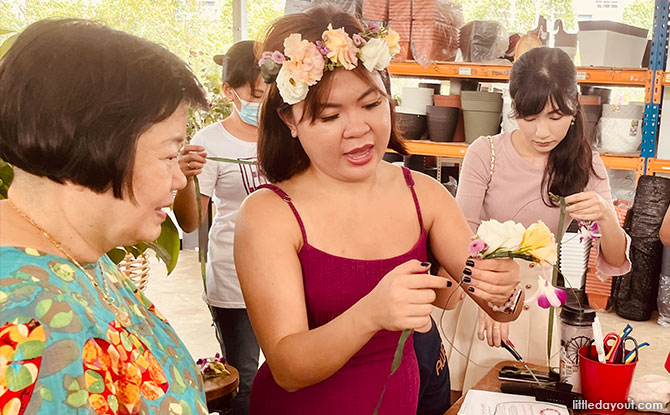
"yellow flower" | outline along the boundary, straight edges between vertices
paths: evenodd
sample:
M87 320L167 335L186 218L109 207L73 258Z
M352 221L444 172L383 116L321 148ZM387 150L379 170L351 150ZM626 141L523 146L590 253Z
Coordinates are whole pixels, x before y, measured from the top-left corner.
M399 42L400 38L398 33L388 27L388 34L383 38L388 45L391 57L396 54L400 52Z
M527 228L523 235L521 246L521 249L538 260L550 264L555 264L557 259L556 243L553 234L549 229L542 221L538 221Z
M324 45L329 49L327 56L333 63L342 65L345 69L349 70L354 69L357 64L358 60L357 56L358 48L354 45L353 41L345 31L341 28L335 30L332 28L332 24L329 24L327 30L323 32L322 37Z

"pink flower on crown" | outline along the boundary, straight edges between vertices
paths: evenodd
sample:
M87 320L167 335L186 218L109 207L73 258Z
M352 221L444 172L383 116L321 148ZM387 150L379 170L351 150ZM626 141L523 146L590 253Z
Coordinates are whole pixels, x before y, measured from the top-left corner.
M284 56L288 59L283 62L283 69L287 70L290 77L296 81L307 84L309 86L316 84L322 77L325 64L323 57L317 49L315 44L306 40L301 38L301 34L295 33L285 39L284 44Z
M329 49L327 56L333 63L342 65L345 69L349 70L354 69L358 62L357 54L358 50L353 41L345 31L343 28L335 29L332 28L332 24L329 24L327 30L323 32L322 37L324 45Z

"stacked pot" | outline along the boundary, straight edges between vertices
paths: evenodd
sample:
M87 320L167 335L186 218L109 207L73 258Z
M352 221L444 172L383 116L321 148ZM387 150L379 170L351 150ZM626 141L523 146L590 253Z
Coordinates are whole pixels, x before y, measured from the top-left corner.
M480 91L461 91L461 104L464 116L465 138L465 142L470 144L476 140L480 136L494 135L498 133L500 129L503 101L502 94Z
M615 105L603 104L602 116L600 120L601 150L613 153L635 153L639 152L642 138L642 125L644 108L642 104L620 105Z
M408 139L416 140L425 138L427 126L426 108L433 105L434 88L418 87L419 88L410 87L403 87L402 92L402 106L396 108L396 125L404 137Z

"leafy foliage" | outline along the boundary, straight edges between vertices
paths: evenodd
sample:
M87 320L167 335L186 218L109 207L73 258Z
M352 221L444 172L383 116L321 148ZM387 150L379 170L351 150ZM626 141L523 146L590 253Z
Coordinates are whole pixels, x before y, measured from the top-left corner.
M650 30L647 38L651 38L653 33L653 22L655 2L652 0L636 0L624 9L621 21L623 23Z

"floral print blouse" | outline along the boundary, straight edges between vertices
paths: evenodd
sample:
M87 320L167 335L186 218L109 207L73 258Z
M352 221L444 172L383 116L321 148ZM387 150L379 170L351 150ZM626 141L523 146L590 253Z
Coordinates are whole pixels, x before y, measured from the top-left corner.
M75 414L120 415L148 414L185 415L208 414L200 373L188 351L173 329L149 301L105 254L97 264L86 265L86 269L120 306L131 314L132 327L122 327L100 294L79 268L66 259L30 249L1 246L0 251L0 415L56 414ZM102 271L107 278L103 282Z

